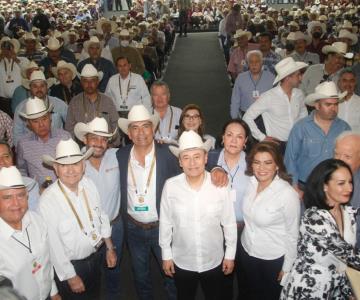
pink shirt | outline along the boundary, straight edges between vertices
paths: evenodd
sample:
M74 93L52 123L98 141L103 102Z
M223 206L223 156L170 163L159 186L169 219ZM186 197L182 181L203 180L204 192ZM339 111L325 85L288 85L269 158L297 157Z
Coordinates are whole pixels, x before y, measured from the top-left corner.
M249 43L246 49L244 50L239 47L235 48L232 52L230 58L227 70L228 72L233 73L237 75L242 72L244 71L244 67L246 64L246 53L252 50L256 50L259 49L259 44Z

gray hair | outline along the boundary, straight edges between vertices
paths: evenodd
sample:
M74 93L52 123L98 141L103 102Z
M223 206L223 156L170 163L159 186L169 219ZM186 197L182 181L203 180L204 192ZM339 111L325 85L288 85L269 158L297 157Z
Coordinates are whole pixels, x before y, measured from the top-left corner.
M339 134L335 140L335 143L339 142L343 139L347 137L353 137L359 139L359 143L360 141L360 132L352 130L349 130L342 132L340 135Z
M153 91L154 86L155 87L165 87L165 88L167 91L168 95L170 95L170 91L169 86L166 82L159 80L157 81L156 81L151 85L150 90L151 95Z
M256 55L261 59L259 60L263 61L263 55L261 51L259 50L253 50L249 51L246 55L246 60L248 63L250 58L252 55Z
M351 73L349 74L352 74L356 79L356 74L352 68L348 67L343 69L342 69L339 74L339 79L345 74Z

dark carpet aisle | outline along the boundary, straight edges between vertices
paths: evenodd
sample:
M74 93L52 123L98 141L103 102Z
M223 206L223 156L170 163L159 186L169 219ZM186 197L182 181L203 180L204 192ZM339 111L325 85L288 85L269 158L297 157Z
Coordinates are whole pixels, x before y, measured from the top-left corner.
M174 52L171 55L167 69L163 80L168 83L170 87L172 104L181 108L189 103L194 103L199 105L204 111L206 123L206 132L216 137L221 131L222 125L230 116L230 107L231 89L229 81L226 74L226 70L223 55L219 43L216 32L208 32L204 33L190 33L187 37L177 38Z

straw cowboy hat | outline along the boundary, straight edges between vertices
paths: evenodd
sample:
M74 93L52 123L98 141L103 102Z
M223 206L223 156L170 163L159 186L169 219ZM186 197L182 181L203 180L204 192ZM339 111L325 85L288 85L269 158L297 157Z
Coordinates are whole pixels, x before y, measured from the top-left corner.
M122 37L130 36L130 34L129 30L125 29L122 29L119 34L119 36L124 36Z
M0 170L0 190L15 189L24 188L28 187L25 184L23 179L18 169L14 166L9 166L11 167L2 167Z
M179 157L180 153L187 150L199 149L203 149L204 151L208 152L211 148L212 141L208 139L204 143L201 137L195 132L195 131L192 130L188 131L184 131L179 138L178 147L174 146L169 146L169 150L177 157Z
M117 132L117 128L116 128L113 133L109 132L109 129L107 121L103 118L96 117L90 122L86 124L81 122L77 123L74 128L74 133L77 138L81 141L85 141L84 140L85 135L89 133L97 135L111 139L116 133Z
M290 32L287 37L287 40L291 41L304 40L305 40L307 46L308 45L311 43L312 39L309 35L305 35L304 33L300 31L295 31L297 32Z
M78 75L76 67L74 64L66 62L67 61L60 60L57 64L57 66L51 68L52 72L57 79L58 77L58 71L61 69L67 69L71 71L72 73L72 80L74 80L77 75Z
M28 98L25 105L24 110L19 112L20 116L21 116L26 119L30 119L31 120L39 118L45 115L53 110L53 104L51 103L47 106L44 100L43 100L39 98L35 97L33 98Z
M350 57L352 53L348 53L347 50L347 44L343 42L334 42L333 44L324 46L322 49L322 51L324 54L335 53L339 54L345 57L346 58L352 58Z
M20 44L18 40L14 38L10 39L9 37L5 36L3 37L2 37L0 41L0 45L4 42L8 41L9 42L13 45L14 49L14 52L17 53L19 52L20 48Z
M81 72L80 77L90 78L94 77L98 77L99 81L101 81L103 77L103 72L101 71L98 72L95 67L91 64L85 64Z
M37 63L34 61L30 61L28 64L21 68L21 74L23 78L27 78L27 74L26 74L29 69L32 69L43 70L43 67L39 67Z
M239 38L245 35L246 35L249 41L252 37L252 33L248 31L245 31L241 29L237 30L236 31L236 32L234 36L234 40L235 39Z
M275 84L289 75L295 72L304 68L308 67L308 64L307 64L303 62L295 62L295 61L292 57L283 58L280 62L275 65L275 69L277 73L277 75L275 79L273 84Z
M97 36L91 36L89 40L88 40L83 43L84 51L88 53L88 49L91 44L99 44L101 49L102 47L100 41Z
M30 89L30 83L37 80L45 81L47 84L48 88L52 86L55 82L54 78L50 78L46 79L44 74L42 70L36 70L31 73L30 79L24 78L22 80L22 84L26 89Z
M42 159L45 164L51 166L55 163L65 165L70 164L74 164L78 162L91 156L93 152L93 148L89 148L84 154L80 151L79 145L71 138L67 140L62 140L57 144L56 148L55 159L49 155L43 155Z
M356 34L350 32L346 29L341 29L338 36L338 39L345 38L351 40L351 44L352 46L357 44L358 40L358 38Z
M316 27L322 28L321 29L323 35L326 31L326 24L322 23L318 21L311 21L310 23L309 21L307 28L308 26L307 31L310 36L312 34L312 30Z
M128 128L131 123L136 122L145 121L150 120L148 121L152 122L154 129L158 124L160 119L159 118L158 114L151 115L147 109L142 105L134 105L131 109L128 115L128 118L119 118L118 123L118 125L122 131L126 134L128 134Z
M102 18L97 22L96 26L96 30L100 33L102 34L103 33L102 26L107 23L111 25L111 32L115 32L117 27L117 26L116 22L103 18Z
M50 50L55 51L62 47L63 43L62 42L60 43L58 39L54 37L51 36L48 40L46 45L45 47Z
M324 99L338 99L338 102L343 102L343 98L347 95L347 91L344 92L339 94L336 85L333 81L329 81L321 83L315 88L315 93L313 93L308 95L305 99L305 104L313 107L317 100Z

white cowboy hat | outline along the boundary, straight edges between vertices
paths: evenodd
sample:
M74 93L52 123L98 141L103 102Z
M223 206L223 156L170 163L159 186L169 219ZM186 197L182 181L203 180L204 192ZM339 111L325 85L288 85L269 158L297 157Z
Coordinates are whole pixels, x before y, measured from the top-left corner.
M30 77L30 79L23 78L22 80L22 84L26 89L30 89L30 83L37 80L45 81L47 84L48 88L52 86L55 82L54 78L50 78L46 79L44 74L42 70L36 70L34 71L33 71Z
M297 32L290 32L287 37L287 40L291 41L304 40L305 40L307 46L308 45L311 43L312 39L309 35L305 35L304 33L300 31L295 31Z
M36 62L34 61L30 61L28 64L21 68L21 74L23 78L27 78L26 73L29 69L36 69L34 68L41 70L43 70L43 67L40 68Z
M346 20L345 20L343 24L341 25L341 29L346 29L352 31L353 27L352 23L350 21Z
M348 53L347 50L347 44L343 42L334 42L333 44L324 46L322 49L322 51L324 54L335 53L339 54L347 58L349 57L351 53Z
M100 45L100 49L101 47L102 49L100 41L97 36L91 36L89 40L88 40L83 43L84 51L87 52L88 52L88 49L91 44L98 44Z
M289 21L289 26L292 26L297 28L298 31L300 28L299 24L297 22L293 21L291 21L290 23Z
M135 122L146 121L148 120L153 123L153 127L155 128L158 124L160 119L159 120L159 116L156 112L154 115L151 115L147 109L142 105L134 105L131 109L128 115L128 118L119 118L118 123L118 125L122 131L126 134L128 134L128 128L131 123Z
M26 186L22 177L18 169L14 166L9 166L11 167L2 167L0 170L0 190L14 189L21 188L25 188Z
M80 150L79 145L71 138L67 140L62 140L57 144L55 158L54 158L49 155L43 155L42 158L43 162L51 167L54 163L58 163L64 165L70 164L74 164L78 162L91 156L93 152L93 148L89 148L84 155Z
M28 98L25 105L24 110L19 112L20 116L21 116L26 119L30 119L30 120L39 118L45 115L49 112L53 110L54 105L50 102L48 106L46 106L45 101L36 97L32 98Z
M9 42L13 45L14 49L14 52L17 53L19 52L20 48L20 44L18 40L14 38L10 39L9 37L5 36L3 37L2 37L0 41L0 46L3 42L7 41Z
M95 117L92 121L86 124L81 122L77 123L74 128L74 133L77 138L81 141L85 141L84 140L85 135L89 133L97 135L104 137L111 138L116 134L117 128L115 129L113 133L109 132L109 129L107 121L103 118Z
M333 81L326 81L316 86L315 91L314 93L308 95L305 99L305 104L310 106L314 106L314 105L317 100L324 99L330 99L328 98L334 99L338 99L340 103L341 101L347 95L347 91L344 92L339 94L336 85Z
M58 39L54 37L51 36L48 40L46 45L45 47L50 50L54 51L57 50L62 47L63 43L62 42L60 43Z
M66 62L67 61L60 60L57 64L57 66L51 68L52 72L57 79L58 77L58 70L63 69L67 69L71 71L73 75L72 76L72 80L74 80L77 75L78 75L76 67L74 64Z
M103 77L103 72L101 71L98 72L95 67L91 64L85 64L85 65L82 70L80 76L81 77L89 78L94 77L98 77L99 81L101 81Z
M311 21L310 23L309 21L307 28L308 26L307 31L310 36L312 34L312 30L316 27L320 27L322 31L322 33L323 35L326 31L326 24L322 23L318 21Z
M184 131L179 138L178 147L174 146L169 146L169 150L177 157L179 157L180 153L187 150L198 149L202 149L206 151L207 152L211 149L212 143L213 142L209 139L204 142L203 141L201 137L195 131L191 130L187 131Z
M103 24L107 23L111 24L111 32L115 32L117 28L117 26L116 22L103 18L102 18L97 22L96 26L96 30L101 34L103 34L102 28Z
M252 33L248 31L245 31L241 29L237 30L236 31L236 32L234 36L235 39L239 38L245 35L247 36L247 37L249 41L252 37Z
M273 84L275 84L287 76L295 72L304 68L308 67L308 64L307 64L303 62L295 62L295 60L291 57L287 57L283 59L280 62L275 65L275 69L277 73L277 75L275 79Z
M358 40L358 38L356 34L350 32L346 29L341 29L338 36L338 39L345 38L349 39L350 41L351 39L351 44L352 46L357 44Z
M122 29L119 34L119 36L130 36L130 34L128 30L126 29Z

